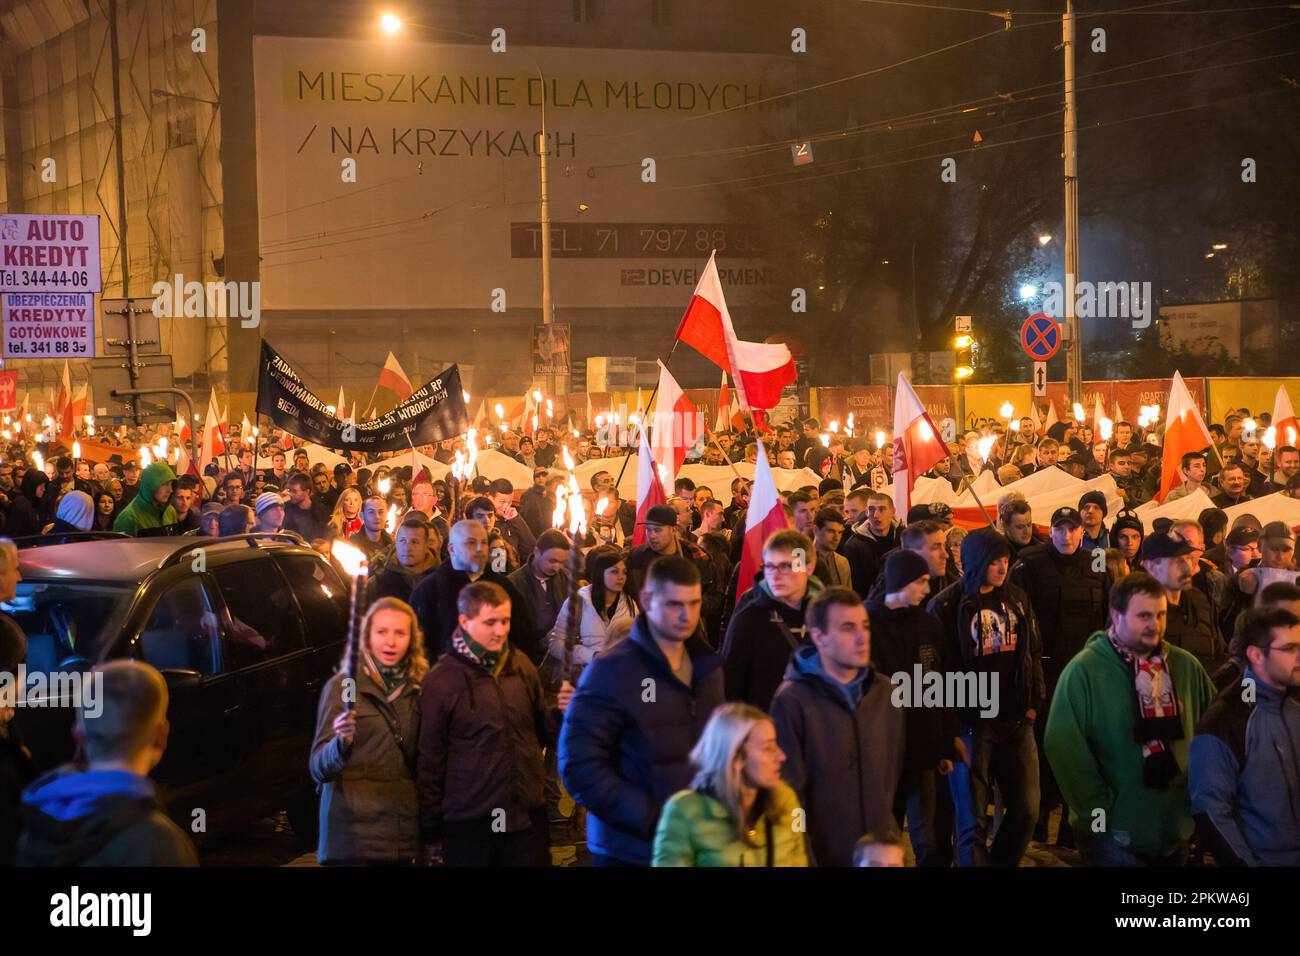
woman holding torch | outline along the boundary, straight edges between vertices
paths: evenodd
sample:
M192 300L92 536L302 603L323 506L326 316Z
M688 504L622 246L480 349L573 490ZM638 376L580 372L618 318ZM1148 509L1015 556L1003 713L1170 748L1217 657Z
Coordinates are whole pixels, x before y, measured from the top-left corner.
M322 865L413 865L420 846L415 768L419 734L419 696L421 683L429 668L416 615L408 604L388 596L373 603L360 623L355 678L347 677L351 656L347 650L339 671L326 683L320 700L315 739L309 763L311 776L321 787L318 859Z

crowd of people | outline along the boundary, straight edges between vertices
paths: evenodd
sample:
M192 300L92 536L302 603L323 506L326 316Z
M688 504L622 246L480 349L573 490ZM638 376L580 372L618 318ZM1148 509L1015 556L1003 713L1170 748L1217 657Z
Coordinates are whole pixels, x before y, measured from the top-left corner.
M751 482L734 476L728 505L684 476L638 523L634 502L618 500L614 469L592 475L585 538L552 528L562 444L579 460L609 456L592 432L494 436L501 451L534 470L530 488L476 475L457 488L397 459L313 466L291 437L272 430L258 449L232 440L228 458L179 479L166 461L90 464L56 453L40 468L12 449L0 472L6 535L17 539L106 529L133 535L292 533L328 556L331 540L346 539L370 558L357 685L349 697L342 671L323 689L308 769L320 792L319 860L325 864L547 865L552 828L585 818L586 849L597 866L1017 866L1034 840L1074 847L1092 865L1300 865L1300 701L1300 581L1292 526L1261 514L1228 519L1222 508L1300 486L1300 451L1259 442L1236 413L1214 429L1215 446L1181 458L1179 495L1204 489L1214 503L1195 518L1147 525L1129 510L1152 498L1160 482L1159 432L1119 422L1103 442L1085 424L986 423L958 436L931 475L960 485L989 469L1001 485L1050 467L1084 478L1111 473L1126 507L1112 517L1105 494L1091 490L1038 526L1023 495L1003 495L986 527L957 528L946 504L920 504L898 514L891 489L892 445L825 433L815 418L776 427L772 435L720 434L699 445L690 459L718 465L767 453L776 468L811 468L820 481L781 493L788 527L767 537L754 578L739 580ZM20 741L0 736L9 853L25 864L57 861L76 806L102 822L126 801L143 807L82 862L194 862L187 840L151 803L147 775L166 749L166 687L144 663L106 664L107 717L79 719L88 764L15 787ZM5 617L0 671L22 663L22 633ZM0 598L13 598L18 551L0 543ZM428 450L443 463L465 447L459 438Z

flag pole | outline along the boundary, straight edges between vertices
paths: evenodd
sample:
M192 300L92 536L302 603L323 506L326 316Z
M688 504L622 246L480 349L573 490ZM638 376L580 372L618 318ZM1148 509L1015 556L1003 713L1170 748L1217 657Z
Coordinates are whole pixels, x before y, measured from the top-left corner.
M629 455L624 455L622 464L620 470L613 487L616 489L621 486L621 481L631 456ZM663 363L665 368L675 352L677 347L681 340L675 338L674 343ZM646 405L647 410L652 405L657 394L658 386L658 380ZM644 427L644 421L637 426Z

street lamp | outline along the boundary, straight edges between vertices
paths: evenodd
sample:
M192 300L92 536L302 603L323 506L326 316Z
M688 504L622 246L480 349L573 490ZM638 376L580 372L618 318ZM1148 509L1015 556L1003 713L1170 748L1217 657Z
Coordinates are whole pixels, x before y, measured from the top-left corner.
M1052 238L1052 234L1044 232L1039 234L1037 238L1040 246L1044 246L1051 242Z
M402 27L402 21L395 15L390 13L382 15L380 22L381 29L386 33L392 35L398 33Z

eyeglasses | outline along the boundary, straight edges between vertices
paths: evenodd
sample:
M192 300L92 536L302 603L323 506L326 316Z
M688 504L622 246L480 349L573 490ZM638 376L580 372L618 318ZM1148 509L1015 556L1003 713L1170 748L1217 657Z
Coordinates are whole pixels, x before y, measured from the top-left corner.
M765 572L788 574L794 572L796 569L795 565L790 562L784 562L777 564L769 563L765 562L762 566ZM797 569L801 571L805 568L801 566Z
M1300 654L1300 644L1294 643L1288 643L1281 645L1272 645L1267 649L1271 652L1277 652L1292 655Z

